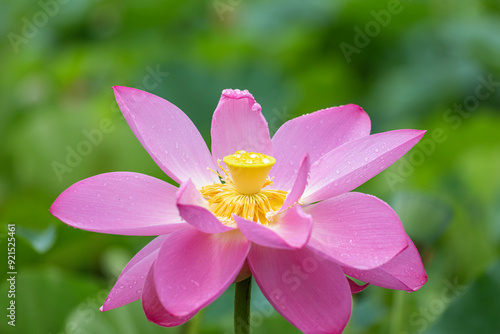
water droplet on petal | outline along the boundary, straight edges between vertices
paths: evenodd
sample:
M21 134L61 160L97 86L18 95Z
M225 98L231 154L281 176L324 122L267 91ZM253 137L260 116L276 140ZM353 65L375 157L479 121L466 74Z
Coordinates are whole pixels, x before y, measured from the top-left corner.
M337 169L336 172L336 174L340 174L340 170Z
M140 289L136 290L137 295L138 294L141 294L142 293L142 289Z

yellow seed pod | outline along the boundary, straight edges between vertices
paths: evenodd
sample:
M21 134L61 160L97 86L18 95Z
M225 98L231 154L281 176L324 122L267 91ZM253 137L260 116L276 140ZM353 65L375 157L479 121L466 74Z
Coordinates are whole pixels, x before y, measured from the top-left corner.
M261 190L272 167L276 161L273 157L258 153L239 150L234 154L226 156L222 159L228 168L237 191L243 194L248 194L248 195L257 193Z

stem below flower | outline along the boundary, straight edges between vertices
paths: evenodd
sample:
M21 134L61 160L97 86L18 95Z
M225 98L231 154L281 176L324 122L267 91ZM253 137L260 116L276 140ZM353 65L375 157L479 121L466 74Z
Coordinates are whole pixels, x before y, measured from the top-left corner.
M234 330L235 334L249 334L250 332L249 320L250 316L250 307L251 291L252 275L246 279L235 284L236 285L234 305Z

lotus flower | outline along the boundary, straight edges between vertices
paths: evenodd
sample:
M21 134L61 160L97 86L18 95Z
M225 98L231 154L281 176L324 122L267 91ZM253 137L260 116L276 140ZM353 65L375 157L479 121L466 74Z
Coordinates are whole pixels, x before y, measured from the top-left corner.
M266 298L284 318L305 333L341 333L350 318L353 294L363 289L345 275L382 287L410 291L418 290L427 279L418 251L405 232L398 216L386 203L373 196L351 191L395 162L421 139L425 130L397 130L370 135L370 118L360 107L353 104L325 109L293 119L283 124L271 139L261 108L248 91L224 90L213 117L211 129L212 148L211 153L193 123L178 107L159 97L133 88L114 87L116 99L132 131L157 164L179 187L146 175L129 172L104 173L78 182L63 192L51 206L51 213L70 226L95 232L126 235L158 236L133 257L124 269L100 310L110 310L140 299L148 320L162 326L181 325L221 295L229 285L252 275Z

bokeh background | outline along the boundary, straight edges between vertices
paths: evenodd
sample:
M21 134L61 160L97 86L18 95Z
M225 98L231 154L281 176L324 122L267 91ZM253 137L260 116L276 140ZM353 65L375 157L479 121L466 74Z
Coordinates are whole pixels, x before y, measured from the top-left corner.
M496 0L358 0L348 1L290 0L128 1L108 0L1 0L0 5L0 203L2 274L7 272L7 224L16 224L16 328L7 325L7 281L2 279L0 291L1 309L0 333L42 334L231 333L233 288L197 316L188 327L165 329L147 322L138 302L102 314L98 310L125 263L152 238L105 235L72 229L50 215L48 209L56 197L71 184L96 174L114 171L136 171L169 181L135 138L115 104L111 86L122 85L144 89L176 104L192 119L208 142L211 117L223 88L248 89L262 106L272 133L287 119L323 108L350 103L360 104L371 117L374 132L405 128L428 129L425 139L400 161L358 189L387 201L399 214L406 229L419 248L430 280L421 290L410 294L371 286L354 297L353 315L345 333L500 333L500 35L500 3ZM266 303L254 285L251 320L253 333L299 333ZM96 134L89 147L88 133Z

